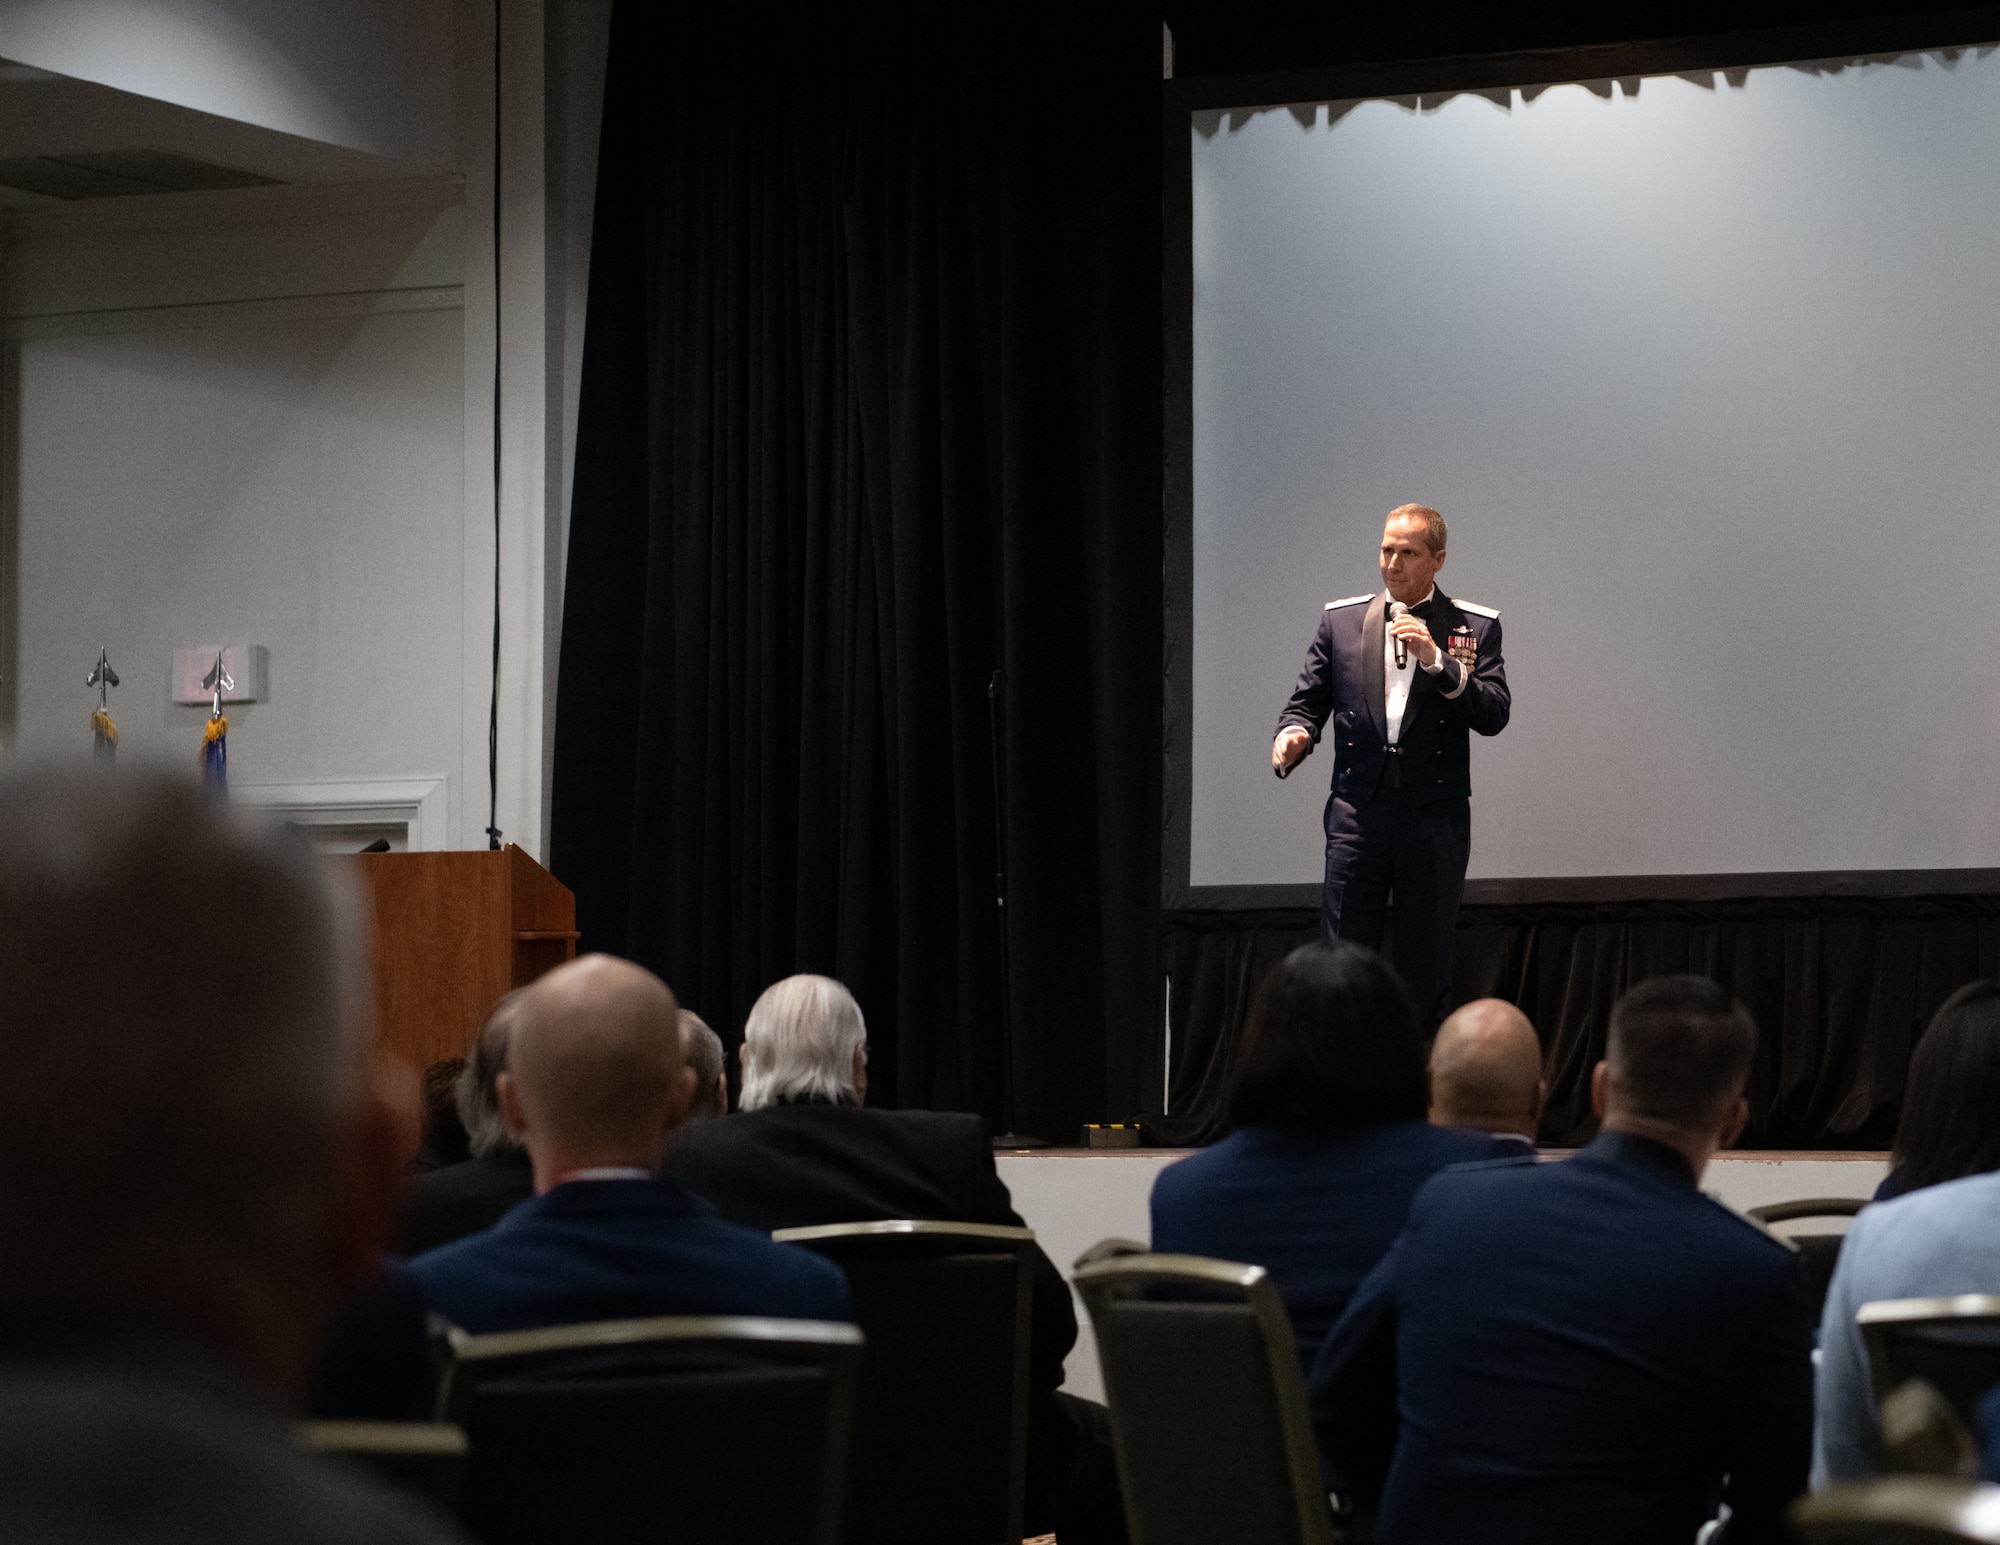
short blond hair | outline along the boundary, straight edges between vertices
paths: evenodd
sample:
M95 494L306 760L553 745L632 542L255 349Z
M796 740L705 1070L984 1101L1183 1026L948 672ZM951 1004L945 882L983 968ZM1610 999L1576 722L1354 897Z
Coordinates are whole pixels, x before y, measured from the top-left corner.
M1426 527L1426 544L1433 554L1442 553L1447 547L1448 529L1444 518L1436 509L1416 503L1406 503L1390 511L1384 522L1402 517L1421 519Z

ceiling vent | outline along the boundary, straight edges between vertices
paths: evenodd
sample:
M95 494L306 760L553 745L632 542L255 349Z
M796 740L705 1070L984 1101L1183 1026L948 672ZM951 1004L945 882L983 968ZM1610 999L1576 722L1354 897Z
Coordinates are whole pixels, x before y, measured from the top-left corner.
M0 186L60 200L81 200L132 195L220 190L274 185L275 179L158 150L143 149L42 156L0 158Z

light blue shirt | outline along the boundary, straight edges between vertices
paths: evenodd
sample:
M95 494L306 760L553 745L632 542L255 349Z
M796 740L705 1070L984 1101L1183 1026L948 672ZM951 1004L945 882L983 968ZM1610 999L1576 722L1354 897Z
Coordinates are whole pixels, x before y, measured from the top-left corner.
M1855 1320L1861 1305L1882 1300L2000 1292L2000 1173L1988 1173L1937 1185L1870 1206L1854 1219L1830 1284L1821 1326L1812 1484L1818 1490L1832 1482L1871 1478L1878 1470L1879 1429L1866 1350Z

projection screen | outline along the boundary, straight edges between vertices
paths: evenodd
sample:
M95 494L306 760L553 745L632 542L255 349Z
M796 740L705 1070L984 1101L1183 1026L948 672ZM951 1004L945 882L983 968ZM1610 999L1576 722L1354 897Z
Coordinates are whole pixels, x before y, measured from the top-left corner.
M1858 64L1779 67L1426 99L1192 114L1191 630L1186 783L1188 880L1197 887L1316 884L1331 744L1281 784L1267 764L1272 732L1326 601L1380 588L1374 557L1384 513L1405 500L1437 506L1452 527L1442 589L1500 611L1515 709L1503 735L1474 743L1471 878L2000 867L2000 59L1989 47Z

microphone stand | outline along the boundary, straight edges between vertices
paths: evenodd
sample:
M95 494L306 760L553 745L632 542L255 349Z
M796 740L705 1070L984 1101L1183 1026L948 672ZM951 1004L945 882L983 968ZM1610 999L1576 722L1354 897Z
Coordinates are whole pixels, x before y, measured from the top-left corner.
M992 776L991 783L994 831L996 844L994 884L995 906L994 919L1001 1046L1003 1119L1010 1130L1015 1120L1015 1097L1013 1024L1011 1002L1011 956L1006 899L1006 840L1007 830L1003 776L1003 748L1001 695L1004 688L1004 669L996 668L990 677L988 691ZM1008 1130L992 1138L994 1149L1033 1149L1051 1146L1047 1141Z

